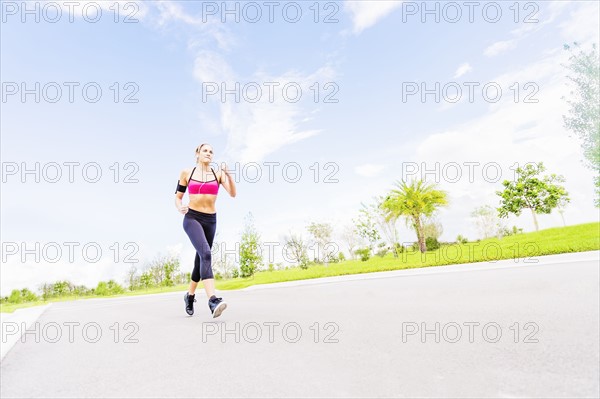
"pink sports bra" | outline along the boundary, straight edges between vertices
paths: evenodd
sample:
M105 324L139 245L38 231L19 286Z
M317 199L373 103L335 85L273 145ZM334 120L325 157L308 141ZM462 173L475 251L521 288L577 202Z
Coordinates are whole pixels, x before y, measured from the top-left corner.
M196 168L194 167L191 174L188 182L189 194L206 194L217 195L219 188L219 182L215 173L211 167L211 170L216 179L204 182L192 179L193 175Z

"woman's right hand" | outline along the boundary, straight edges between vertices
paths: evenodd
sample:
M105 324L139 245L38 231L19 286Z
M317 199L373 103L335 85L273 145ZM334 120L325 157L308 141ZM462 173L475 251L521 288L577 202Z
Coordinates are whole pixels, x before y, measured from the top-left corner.
M187 213L189 208L187 207L189 206L183 205L179 208L179 212L183 214L186 214Z

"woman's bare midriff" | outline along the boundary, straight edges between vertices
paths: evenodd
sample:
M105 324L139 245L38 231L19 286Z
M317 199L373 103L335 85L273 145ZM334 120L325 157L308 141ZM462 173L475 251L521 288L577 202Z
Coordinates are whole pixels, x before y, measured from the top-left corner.
M189 202L188 207L193 210L205 213L216 213L215 205L217 196L209 194L189 194Z

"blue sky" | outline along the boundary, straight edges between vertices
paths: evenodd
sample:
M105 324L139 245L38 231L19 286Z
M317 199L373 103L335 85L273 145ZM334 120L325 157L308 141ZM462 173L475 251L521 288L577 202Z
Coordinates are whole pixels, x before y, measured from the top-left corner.
M478 234L469 216L474 207L489 204L496 207L501 181L512 177L511 165L543 161L550 172L564 175L572 201L564 215L568 225L599 220L593 204L592 172L583 166L580 144L564 130L561 117L568 109L561 96L567 94L564 43L576 41L587 47L598 39L598 2L519 2L518 22L514 22L514 2L480 2L470 23L465 2L456 2L463 15L457 23L448 22L455 14L440 14L440 21L422 13L422 2L378 1L346 2L279 2L271 24L265 2L254 2L264 14L257 24L228 15L202 13L223 2L119 2L118 24L113 21L116 2L76 2L71 22L68 8L60 2L29 2L30 10L39 5L40 21L32 14L22 15L22 3L2 1L1 78L3 83L1 156L3 164L1 242L37 243L98 242L104 256L96 263L87 262L76 249L73 262L64 254L56 263L24 261L16 254L3 259L0 292L62 279L92 286L102 279L122 279L130 265L123 261L125 243L132 242L139 247L137 268L158 254L171 252L181 256L182 270L192 270L193 251L172 200L180 170L194 165L193 149L202 142L212 143L217 162L225 162L240 175L237 198L229 198L223 189L217 201L217 240L232 249L239 239L246 213L251 212L264 241L282 242L283 235L294 232L307 236L306 225L313 221L331 223L341 247L344 228L356 217L361 204L387 192L409 165L417 165L420 172L440 164L439 187L449 193L450 205L436 216L445 229L441 240L453 241L459 233L475 239ZM235 101L231 95L222 103L217 95L202 101L206 83L224 83L230 88L256 81L264 90L259 102ZM403 101L403 90L412 85L434 88L436 83L463 88L461 100L456 103L413 94ZM64 94L57 103L6 93L9 88L33 87L57 81ZM37 161L41 168L58 162L64 176L56 183L20 175L21 165L32 169ZM303 94L297 103L285 101L277 89L274 101L269 101L264 82L300 85ZM96 184L82 179L81 164L97 163L103 175ZM98 103L88 103L82 96L81 87L90 82L103 89ZM502 89L502 96L493 103L482 98L481 87L491 82ZM443 167L459 164L464 176L454 183L444 178ZM281 9L298 5L303 15L297 23L286 22ZM563 225L559 214L539 216L540 229ZM303 176L294 184L281 170L295 162ZM505 221L532 231L530 213ZM494 182L482 174L484 164L501 170L502 180ZM79 162L73 182L67 180L65 162ZM253 163L260 165L263 178L253 183L249 179ZM401 241L414 241L415 235L398 222ZM98 22L92 23L82 16L86 6L89 20L97 7L103 10ZM468 102L466 81L476 85L473 102ZM276 162L274 181L269 183L267 162ZM63 6L59 21L52 24L54 5ZM468 181L466 162L476 162L472 181ZM77 82L71 104L65 82ZM110 246L116 242L121 249L116 263ZM229 2L227 7L242 9L248 2ZM122 102L135 89L136 104ZM442 10L446 3L428 2L429 7ZM122 23L132 11L138 23ZM20 170L13 176L5 172L15 163ZM336 89L333 104L322 100ZM498 6L502 14L496 23L491 21ZM320 101L313 100L314 88L319 87ZM128 172L137 183L123 183ZM322 22L330 12L337 22ZM522 101L528 92L537 103ZM514 102L515 87L519 87L520 101ZM313 20L316 7L320 10L318 23ZM119 102L113 101L117 81ZM538 22L523 23L527 15ZM121 172L114 183L115 166ZM325 183L327 174L336 182Z

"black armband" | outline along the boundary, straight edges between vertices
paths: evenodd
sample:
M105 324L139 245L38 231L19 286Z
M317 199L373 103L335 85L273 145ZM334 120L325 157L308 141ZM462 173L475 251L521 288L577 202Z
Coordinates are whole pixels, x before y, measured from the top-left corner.
M184 186L180 184L180 180L178 180L177 187L175 193L176 195L177 193L178 192L185 193L187 188L187 186Z

